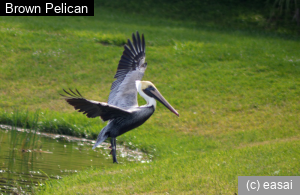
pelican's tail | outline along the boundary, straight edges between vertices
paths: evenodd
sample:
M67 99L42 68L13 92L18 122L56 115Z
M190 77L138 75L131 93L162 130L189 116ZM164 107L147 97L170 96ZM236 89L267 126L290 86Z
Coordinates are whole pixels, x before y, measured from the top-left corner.
M92 149L94 149L100 144L108 138L107 130L107 126L103 128L99 134L97 138L97 140Z

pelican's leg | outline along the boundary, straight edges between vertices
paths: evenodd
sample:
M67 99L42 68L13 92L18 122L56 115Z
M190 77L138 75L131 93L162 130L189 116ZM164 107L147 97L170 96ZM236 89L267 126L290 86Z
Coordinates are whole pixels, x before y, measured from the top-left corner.
M111 142L112 152L111 150L113 158L113 163L118 163L116 156L116 138L111 138Z

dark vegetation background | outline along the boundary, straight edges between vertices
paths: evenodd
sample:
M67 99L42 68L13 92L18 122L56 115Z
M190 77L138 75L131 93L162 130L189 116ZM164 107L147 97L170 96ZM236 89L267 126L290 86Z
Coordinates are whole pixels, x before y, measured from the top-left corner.
M128 12L149 17L160 17L166 19L194 22L197 26L202 27L229 29L235 30L240 29L267 31L275 31L282 34L295 34L299 35L300 31L300 25L299 10L300 0L203 0L199 1L191 0L150 0L146 1L132 0L125 1L121 0L108 1L104 0L95 0L95 5L104 7L122 12Z

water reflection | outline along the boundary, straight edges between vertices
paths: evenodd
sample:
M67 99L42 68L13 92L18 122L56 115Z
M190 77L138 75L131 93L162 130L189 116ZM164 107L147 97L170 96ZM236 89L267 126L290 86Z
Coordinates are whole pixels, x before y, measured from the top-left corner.
M78 172L84 169L92 167L103 167L113 166L108 145L102 145L103 149L91 150L93 143L74 138L78 141L72 141L67 137L56 139L57 136L44 137L33 133L22 132L15 130L0 130L0 193L12 193L12 192L24 194L30 193L32 190L32 186L42 185L43 181L48 179L48 178L61 179L63 176ZM126 160L141 160L144 158L141 153L127 150L123 148L119 148L119 157L126 157L124 158L120 158L120 164Z

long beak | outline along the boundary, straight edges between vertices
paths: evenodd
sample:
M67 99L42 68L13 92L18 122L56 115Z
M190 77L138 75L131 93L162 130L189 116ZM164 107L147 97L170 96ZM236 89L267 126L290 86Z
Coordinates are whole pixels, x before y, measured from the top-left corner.
M160 93L157 89L155 90L150 90L153 95L154 98L160 102L172 112L178 116L179 118L179 114L168 102Z

